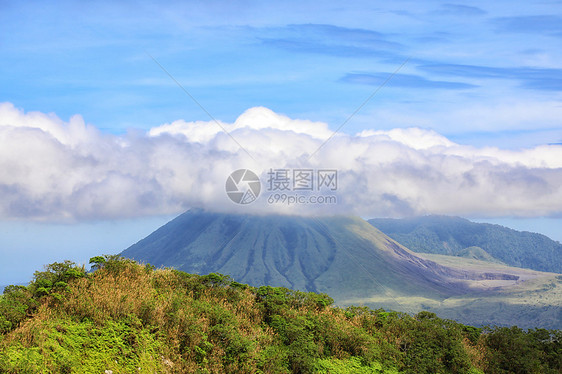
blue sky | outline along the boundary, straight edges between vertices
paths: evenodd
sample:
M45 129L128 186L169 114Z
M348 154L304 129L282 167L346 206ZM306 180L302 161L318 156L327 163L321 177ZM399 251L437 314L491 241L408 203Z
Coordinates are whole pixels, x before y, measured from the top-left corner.
M520 222L534 232L539 221L541 230L561 241L557 184L559 150L549 145L562 144L562 3L558 1L529 2L525 1L471 2L415 1L374 2L370 1L323 2L205 1L139 2L1 1L0 10L0 103L5 103L3 125L10 127L17 116L19 131L37 116L45 116L33 129L68 133L53 136L67 151L35 132L20 133L22 139L37 136L37 143L17 143L15 134L1 137L5 150L0 159L6 173L17 169L21 179L0 181L5 201L11 208L2 210L0 228L4 233L0 250L9 260L0 265L0 283L14 282L20 273L28 274L46 262L68 258L81 261L101 252L118 252L187 207L199 205L166 188L158 162L151 158L151 176L135 174L133 182L124 180L118 168L81 170L82 163L138 165L150 149L178 149L174 154L205 155L185 162L197 163L209 157L192 138L187 145L160 138L152 144L146 134L174 121L214 123L153 60L153 56L215 119L232 125L250 108L263 107L284 118L318 123L317 132L336 130L402 63L407 62L340 131L350 142L375 151L359 141L355 135L383 131L386 138L393 129L419 128L442 142L444 138L460 147L452 153L479 166L471 178L491 178L496 192L506 183L550 197L551 210L540 198L507 210L508 199L493 206L496 211L466 208L475 205L467 198L466 205L440 204L405 190L399 197L408 203L403 212L383 198L389 193L376 190L382 197L368 206L386 208L358 211L363 216L446 213L507 222ZM141 198L158 202L126 213L128 206L104 206L111 185L130 195L126 186L136 183L144 189ZM51 177L63 174L68 169L69 185L58 185L59 195L46 190ZM218 138L201 146L213 155L224 151ZM414 159L423 153L426 171L437 156L418 150L408 157ZM295 144L309 140L286 136L268 146ZM257 131L244 138L246 149L266 133ZM128 143L142 151L113 150L112 145ZM74 193L85 185L90 185L88 202ZM487 189L473 189L486 201L493 195ZM83 209L64 207L65 196ZM246 122L262 115L274 117L272 113L245 115ZM121 237L109 228L122 227L128 234ZM408 179L425 172L403 170ZM238 160L237 156L222 164L226 170ZM169 201L155 196L175 193ZM63 167L40 179L59 164ZM90 237L97 248L84 244ZM403 133L397 143L407 144ZM455 159L447 157L447 165L452 165ZM97 156L104 153L112 155L106 159ZM27 146L33 153L21 153ZM23 170L30 170L27 181Z
M181 118L207 120L206 115L183 94L145 53L153 54L215 117L232 122L246 109L260 105L293 117L326 122L332 126L339 124L393 71L407 58L412 58L398 75L344 131L352 133L372 127L374 118L384 116L379 128L411 126L429 127L457 141L510 147L562 141L557 118L562 81L561 58L562 13L559 2L495 2L445 3L436 1L356 2L284 2L280 3L243 1L239 2L203 1L171 2L163 6L155 2L58 2L56 6L38 2L6 2L0 15L2 23L1 99L29 111L53 112L65 120L75 113L104 131L119 133L131 128L146 129ZM472 107L480 123L476 125L458 118L453 125L449 116L462 112ZM511 105L532 106L522 118L500 113Z

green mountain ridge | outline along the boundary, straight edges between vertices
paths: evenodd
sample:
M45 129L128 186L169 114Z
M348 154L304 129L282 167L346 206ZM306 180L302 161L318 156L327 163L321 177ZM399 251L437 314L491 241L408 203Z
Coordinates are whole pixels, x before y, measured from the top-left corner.
M193 210L186 212L122 252L122 256L157 266L173 267L186 272L200 274L217 273L230 274L234 280L257 287L267 285L330 294L338 305L365 305L414 313L425 309L453 319L478 325L490 323L509 325L517 324L523 327L562 327L562 281L553 274L504 266L496 263L482 262L475 266L473 260L456 257L451 261L441 258L432 258L412 252L360 218L338 216L326 217L304 217L273 215L263 216L224 214ZM535 297L541 288L541 298ZM470 307L479 304L479 310Z
M440 216L428 216L399 219L377 218L368 220L368 222L398 242L415 252L451 255L455 255L469 247L477 246L481 248L492 257L506 264L513 266L548 272L562 273L562 244L541 234L515 230L495 224L476 223L460 217Z

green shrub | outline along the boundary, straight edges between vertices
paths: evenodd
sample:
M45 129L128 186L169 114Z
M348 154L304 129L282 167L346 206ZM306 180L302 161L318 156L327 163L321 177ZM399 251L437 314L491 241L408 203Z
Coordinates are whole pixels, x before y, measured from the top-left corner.
M0 296L0 334L5 334L18 326L27 316L30 313L37 307L38 303L34 300L30 291L25 286L15 286L11 285L6 287L3 295Z
M398 374L398 371L392 368L388 369L383 369L383 366L377 362L372 363L369 365L364 365L359 357L351 357L348 359L343 360L334 358L328 359L324 359L318 360L315 367L316 373L321 374Z
M36 272L30 286L9 286L0 297L0 373L99 373L109 369L116 373L156 372L243 373L453 373L482 374L477 368L483 368L488 373L558 373L562 363L562 333L558 331L497 328L480 329L439 318L434 313L422 312L414 316L380 309L374 310L364 307L335 308L330 306L333 301L329 296L267 286L256 288L240 284L221 274L194 275L171 269L158 269L116 256L92 257L95 272L90 275L70 261L48 265L43 272Z
M494 374L497 373L539 373L544 374L555 373L559 373L562 366L562 333L559 331L551 331L543 329L538 329L525 331L515 326L511 327L496 327L484 332L484 341L487 348L487 359L488 367L487 372Z

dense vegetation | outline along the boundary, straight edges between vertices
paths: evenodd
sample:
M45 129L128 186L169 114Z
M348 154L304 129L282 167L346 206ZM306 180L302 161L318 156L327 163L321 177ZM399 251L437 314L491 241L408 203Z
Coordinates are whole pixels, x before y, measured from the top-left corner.
M539 329L524 331L515 327L479 329L438 318L433 313L421 312L416 316L361 307L338 308L330 306L332 299L324 294L306 293L267 286L256 288L238 283L220 274L194 275L171 269L157 269L116 256L92 258L93 270L90 274L70 261L48 265L43 272L37 272L29 286L8 286L0 298L0 373L101 373L109 369L114 373L447 373L559 373L562 368L562 332Z
M416 252L452 255L462 255L461 251L469 247L480 247L494 258L512 266L528 268L543 271L562 273L562 244L552 240L543 235L535 233L518 231L498 225L472 222L463 218L443 216L427 216L403 219L372 219L368 222L401 244Z

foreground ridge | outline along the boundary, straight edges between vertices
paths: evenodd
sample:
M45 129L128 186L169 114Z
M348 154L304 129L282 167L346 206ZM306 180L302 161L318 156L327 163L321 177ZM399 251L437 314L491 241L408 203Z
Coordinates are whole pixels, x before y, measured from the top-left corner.
M363 307L336 308L328 295L267 286L253 287L233 281L230 277L220 274L195 275L168 268L159 269L117 256L98 256L91 259L91 273L69 261L47 265L44 271L36 272L29 286L8 286L0 298L0 372L11 373L33 372L52 373L312 373L558 373L562 365L562 331L554 330L495 327L477 328L438 318L435 314L423 311L413 316L403 313Z

